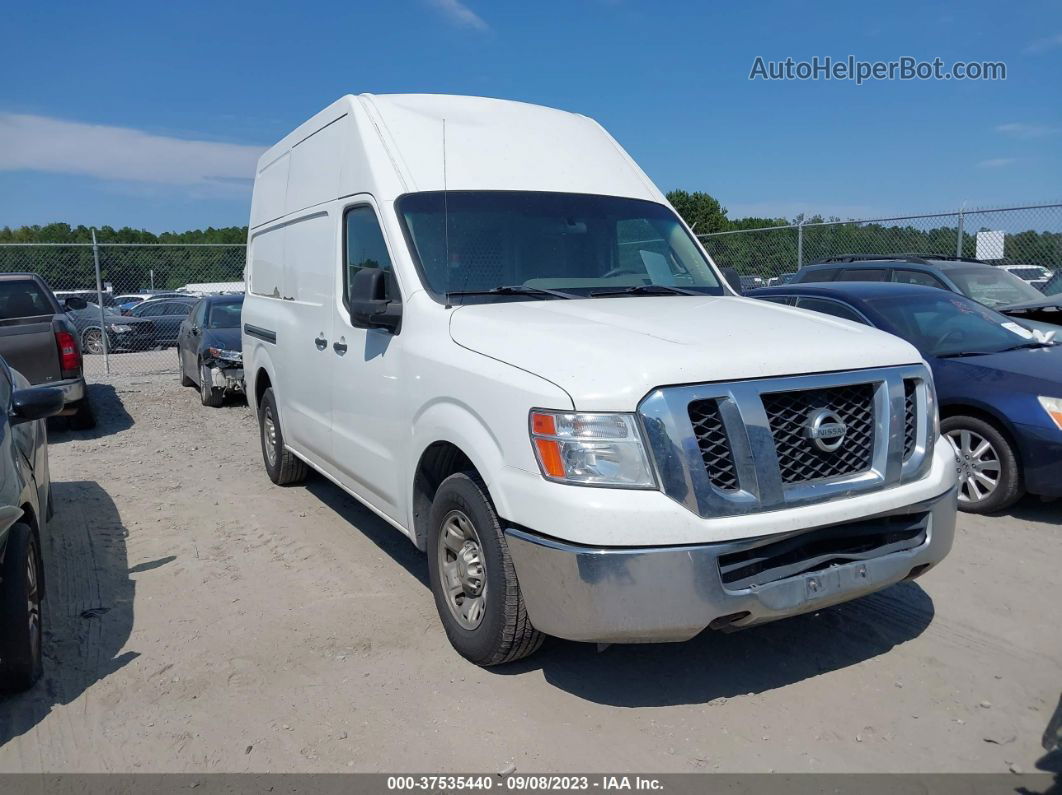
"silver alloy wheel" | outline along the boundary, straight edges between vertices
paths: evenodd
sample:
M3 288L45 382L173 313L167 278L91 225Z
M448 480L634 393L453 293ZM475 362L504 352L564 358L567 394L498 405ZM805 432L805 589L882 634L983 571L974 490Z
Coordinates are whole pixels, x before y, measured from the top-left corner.
M39 658L41 641L41 612L40 595L38 581L38 565L35 545L30 543L27 554L27 603L28 621L31 661Z
M998 452L989 441L978 433L967 429L957 429L946 432L947 437L955 452L959 483L959 501L967 503L983 501L991 496L999 485L1002 467Z
M83 346L86 352L97 355L103 353L103 343L102 332L98 329L88 329L83 336Z
M272 468L276 466L277 453L276 449L277 437L275 423L272 414L271 408L267 405L264 409L262 424L262 431L265 453L268 464Z
M487 589L485 566L480 539L471 519L461 510L453 510L444 519L439 535L437 554L446 604L459 625L467 630L474 630L481 624L485 612Z

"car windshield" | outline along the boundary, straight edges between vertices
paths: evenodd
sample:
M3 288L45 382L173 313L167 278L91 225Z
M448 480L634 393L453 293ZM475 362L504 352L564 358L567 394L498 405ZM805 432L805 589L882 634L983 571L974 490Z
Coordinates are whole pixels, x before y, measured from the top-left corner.
M724 291L707 259L671 210L651 201L593 195L537 192L479 191L409 193L398 200L397 209L427 287L439 297L463 292L507 289L475 300L525 300L599 295L635 289L632 294L655 295L688 292L721 295Z
M1037 289L1013 274L1001 268L982 267L948 269L947 274L956 284L964 294L985 305L993 307L1030 302L1042 299L1043 294Z
M940 357L966 353L994 353L1034 343L1033 333L1013 320L974 301L953 293L937 292L915 297L908 295L868 299L868 303L889 321L897 333L928 355Z
M231 301L212 304L209 308L208 316L206 324L208 328L239 328L242 306L242 299L238 301Z

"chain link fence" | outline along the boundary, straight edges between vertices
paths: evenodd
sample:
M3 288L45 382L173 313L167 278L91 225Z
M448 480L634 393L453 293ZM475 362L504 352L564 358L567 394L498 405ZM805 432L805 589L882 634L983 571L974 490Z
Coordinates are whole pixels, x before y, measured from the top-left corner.
M1062 267L1062 204L1041 204L995 209L965 209L957 212L863 220L803 221L795 224L697 235L718 265L736 269L747 287L761 286L824 258L849 254L882 254L911 253L984 259L993 264L1022 264L1043 266L1052 271Z
M87 375L133 375L177 371L176 334L191 302L174 299L165 305L157 298L138 306L131 303L145 296L173 293L186 297L222 292L242 292L246 248L240 244L99 244L0 243L0 272L34 272L43 276L62 299L74 291L90 302L88 308L68 312L81 334ZM748 287L759 286L825 257L847 254L916 253L983 258L987 242L994 245L991 262L1038 265L1054 270L1062 267L1062 204L1042 204L1008 208L965 210L949 213L850 221L805 221L796 224L698 235L719 266L735 268ZM978 232L1002 232L989 240L983 235L979 251Z
M208 294L244 291L245 246L237 244L99 244L0 244L0 273L33 272L43 276L62 303L72 294L85 300L89 305L66 312L78 330L84 355L85 373L90 378L105 375L135 375L177 371L176 337L180 325L196 297Z

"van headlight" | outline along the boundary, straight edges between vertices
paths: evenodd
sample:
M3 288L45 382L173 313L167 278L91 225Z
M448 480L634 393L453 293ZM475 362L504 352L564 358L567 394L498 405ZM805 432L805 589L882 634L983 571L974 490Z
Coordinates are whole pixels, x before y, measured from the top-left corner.
M532 410L529 417L530 435L540 469L544 477L553 481L579 485L637 488L655 488L656 484L635 415L622 413L579 413Z

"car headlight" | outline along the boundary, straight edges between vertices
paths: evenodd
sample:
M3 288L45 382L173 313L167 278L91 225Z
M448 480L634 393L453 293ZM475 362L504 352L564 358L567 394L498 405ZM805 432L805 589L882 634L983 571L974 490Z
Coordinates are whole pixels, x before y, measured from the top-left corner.
M610 413L578 413L532 410L529 418L531 439L542 474L549 480L579 485L639 488L655 488L656 484L636 420L632 414Z
M1057 397L1039 396L1038 401L1057 427L1062 431L1062 398Z
M132 327L128 325L122 324L111 324L109 328L113 332L120 333L124 333L132 331Z
M214 358L224 360L238 362L242 362L242 351L229 350L211 347L208 350L209 355Z

